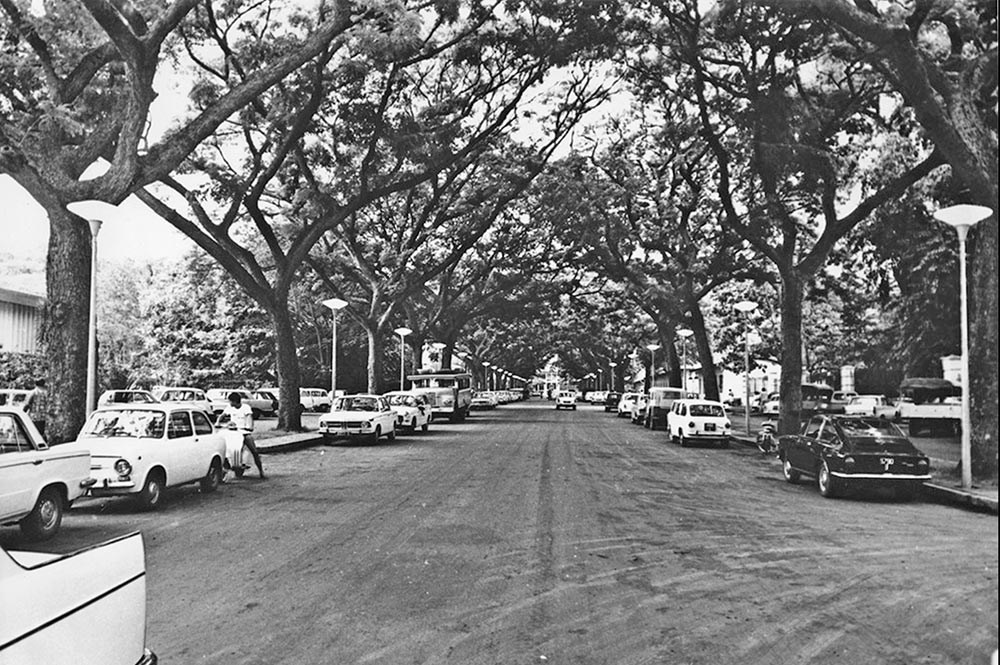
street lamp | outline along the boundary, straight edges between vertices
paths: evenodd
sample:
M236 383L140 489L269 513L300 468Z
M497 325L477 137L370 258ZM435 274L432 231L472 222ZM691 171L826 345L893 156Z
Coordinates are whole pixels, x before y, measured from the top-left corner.
M412 330L406 327L401 327L394 330L394 331L400 338L400 378L399 384L400 386L400 391L405 389L404 380L405 382L405 343L404 338L413 332Z
M616 388L615 381L616 377L615 373L615 369L619 363L613 361L609 361L610 375L610 389L613 393Z
M655 350L661 348L659 344L653 343L646 345L646 347L650 351L651 355L650 372L650 388L654 387L655 383Z
M347 306L348 302L339 298L331 298L320 303L330 309L332 313L332 331L331 354L331 400L336 397L337 352L337 312Z
M961 366L962 395L961 410L961 452L962 486L967 489L972 486L971 453L971 427L969 361L969 337L966 250L966 241L969 229L980 221L993 215L993 210L984 206L962 204L944 208L934 213L935 218L955 228L959 240L961 323L961 349L962 353Z
M600 368L597 369L598 387L597 385L598 390L604 390L603 377L603 370Z
M486 361L485 360L482 364L484 368L484 372L486 381L486 387L487 391L492 391L490 377L490 371L491 363Z
M107 213L116 211L115 206L106 202L93 200L70 202L66 207L68 211L87 220L91 231L91 265L88 328L87 370L85 406L87 417L96 407L97 371L97 338L96 334L97 320L97 279L98 235L101 228L102 222L98 217L104 217Z
M758 308L757 303L752 301L742 301L735 304L733 308L744 315L745 331L744 337L745 385L745 400L744 404L745 418L745 430L748 435L750 432L750 394L749 363L749 314Z
M694 334L693 330L685 328L682 328L675 331L675 334L681 338L682 348L682 387L685 393L688 391L688 386L687 351L687 338Z

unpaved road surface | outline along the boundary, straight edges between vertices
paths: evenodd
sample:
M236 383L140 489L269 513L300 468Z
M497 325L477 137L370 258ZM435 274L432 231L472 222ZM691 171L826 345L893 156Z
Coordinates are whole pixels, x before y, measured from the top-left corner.
M899 503L882 496L823 500L813 486L785 484L777 463L746 449L686 449L593 407L556 412L549 402L534 400L377 445L319 447L265 456L268 481L246 478L207 496L190 487L172 492L161 511L144 515L122 500L88 500L73 508L58 538L33 549L68 551L129 531L142 530L146 541L149 592L148 642L165 665L213 663L278 664L611 664L986 663L998 640L998 518L929 502ZM0 539L8 547L24 547L15 529L4 528Z

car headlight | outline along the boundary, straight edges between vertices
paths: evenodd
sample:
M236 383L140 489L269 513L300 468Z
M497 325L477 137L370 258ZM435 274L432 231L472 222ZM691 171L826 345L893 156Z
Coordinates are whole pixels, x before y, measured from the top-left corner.
M731 422L727 420L725 422L724 420L723 427L724 429L728 429L731 428Z
M128 478L131 474L133 470L132 466L126 459L119 459L114 463L114 468L121 478L124 479Z
M365 421L363 424L363 428L368 429L370 429L372 426L372 422L370 421Z
M696 423L692 421L688 423L688 428L691 429L696 429Z

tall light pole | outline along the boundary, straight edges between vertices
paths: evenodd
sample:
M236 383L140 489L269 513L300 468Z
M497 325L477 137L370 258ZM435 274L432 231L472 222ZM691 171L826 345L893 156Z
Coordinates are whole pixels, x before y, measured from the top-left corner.
M742 301L735 304L734 308L744 316L744 341L745 397L744 407L745 415L744 419L746 433L750 434L750 400L749 357L749 317L750 313L757 309L757 303L752 301Z
M682 348L682 388L686 393L688 390L688 380L687 357L687 338L694 334L693 330L686 328L676 329L675 334L681 338Z
M337 312L347 306L348 302L339 298L331 298L320 303L330 309L332 313L332 331L331 354L331 400L336 397L337 372Z
M486 384L486 391L492 391L490 377L490 371L491 363L486 361L485 360L482 364L484 368L484 376Z
M650 371L650 389L655 385L655 350L661 348L659 344L653 343L646 345L646 347L650 352L651 354Z
M971 205L956 205L936 211L934 215L937 219L955 228L959 241L961 324L961 349L962 353L961 366L962 393L961 410L961 452L962 486L967 489L972 485L971 452L971 425L969 361L969 336L966 249L966 241L969 229L980 221L993 215L993 210L985 206Z
M406 327L401 327L394 330L394 331L400 338L400 373L399 390L405 390L405 337L413 332L412 330Z
M639 357L637 350L635 350L628 356L631 361L630 366L630 372L634 371L634 369ZM634 375L632 383L634 387L634 377ZM632 390L634 390L633 386Z
M600 368L597 369L598 386L598 390L604 390L603 375L603 370Z
M609 361L609 367L610 369L609 376L610 389L613 393L616 389L616 378L615 369L619 363L613 361Z

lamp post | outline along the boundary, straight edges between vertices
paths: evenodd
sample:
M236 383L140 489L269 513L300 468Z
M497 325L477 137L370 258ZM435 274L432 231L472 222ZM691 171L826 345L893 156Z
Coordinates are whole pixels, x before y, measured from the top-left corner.
M610 389L613 393L616 388L616 380L615 369L619 363L613 361L609 361L609 369L610 367L609 376Z
M655 383L655 350L661 348L659 344L653 343L646 345L646 347L650 352L651 354L650 371L650 388L654 387Z
M745 414L745 430L748 435L750 432L750 391L749 368L749 314L757 308L757 303L752 301L742 301L734 304L734 309L744 315L744 342L745 396L744 408Z
M330 309L332 313L332 331L331 354L331 400L336 397L337 369L337 312L347 306L348 302L339 298L331 298L320 303Z
M687 350L687 338L694 334L693 330L685 328L682 328L675 331L677 336L681 337L682 349L682 388L686 393L688 390L688 374L686 354Z
M413 332L412 330L406 327L401 327L394 330L394 331L400 338L400 378L399 385L401 390L405 390L405 337Z
M485 360L482 364L484 368L484 376L486 384L486 390L491 392L490 371L491 363L486 361Z
M969 360L969 334L966 253L966 241L969 229L980 221L993 215L993 210L984 206L962 204L942 209L934 213L935 218L953 227L956 231L959 241L961 324L961 349L962 353L961 366L962 395L961 408L961 452L962 486L967 489L972 486L971 453L971 426Z

